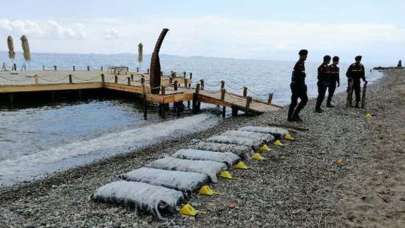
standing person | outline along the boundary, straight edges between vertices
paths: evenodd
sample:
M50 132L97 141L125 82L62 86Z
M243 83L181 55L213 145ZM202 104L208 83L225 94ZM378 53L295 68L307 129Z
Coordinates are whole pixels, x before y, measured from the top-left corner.
M340 85L340 69L338 66L339 62L339 58L338 56L334 56L332 60L332 64L329 67L330 75L328 85L328 90L327 107L331 108L335 106L332 103L332 99L337 85L338 88Z
M318 68L318 80L317 84L318 88L318 95L316 103L315 112L320 113L324 112L321 108L322 103L324 99L330 76L329 68L329 64L331 60L331 56L327 55L323 57L323 62Z
M367 82L365 78L365 69L362 63L361 64L362 56L356 56L355 59L355 63L351 64L348 69L346 75L348 79L349 83L348 82L349 86L351 81L352 82L353 88L351 91L352 94L353 90L355 91L356 100L356 104L355 107L359 109L359 104L361 97L360 98L361 87L360 89L361 84L360 79L364 80L363 81L363 82ZM352 103L351 99L349 102L350 107Z
M301 122L302 120L299 115L300 111L304 108L308 101L307 91L307 87L305 83L305 79L306 75L305 70L305 62L308 55L308 51L304 49L299 51L299 61L295 64L290 85L292 95L291 98L291 103L289 107L288 114L288 121L296 121ZM300 99L300 103L298 105L298 99Z

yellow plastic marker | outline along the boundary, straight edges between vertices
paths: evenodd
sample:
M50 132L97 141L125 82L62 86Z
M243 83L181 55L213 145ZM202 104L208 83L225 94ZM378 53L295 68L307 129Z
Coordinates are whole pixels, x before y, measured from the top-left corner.
M199 191L199 194L202 195L208 196L212 196L216 194L218 194L211 188L209 187L211 186L205 185L201 187Z
M193 208L191 204L187 203L188 204L183 205L180 210L180 214L182 215L189 216L196 216L198 212L195 208Z
M261 145L257 151L259 153L263 153L271 151L271 149L266 145L268 144L264 144L262 145Z
M219 176L226 179L232 179L233 178L231 173L228 171L221 171Z
M252 157L253 160L260 161L264 160L264 159L259 153L255 153Z
M276 140L274 143L274 145L279 146L284 146L284 145L280 140Z
M364 116L368 119L371 119L372 117L373 116L369 113L368 113Z
M236 169L241 169L245 170L249 168L243 161L239 161L234 167Z
M292 141L293 141L296 139L288 133L283 137L287 140Z

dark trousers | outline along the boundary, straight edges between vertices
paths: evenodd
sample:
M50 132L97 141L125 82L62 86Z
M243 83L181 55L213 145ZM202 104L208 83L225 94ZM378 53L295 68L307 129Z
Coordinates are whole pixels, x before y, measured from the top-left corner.
M360 96L361 91L360 84L361 86L360 80L354 80L353 83L353 89L355 93L356 101L356 103L360 102L361 98L361 94Z
M328 93L327 104L331 104L332 99L335 91L336 89L336 82L329 82L328 87L327 85L328 91Z
M316 109L319 109L320 108L325 97L326 92L328 83L323 81L318 81L317 85L318 87L318 95L316 105Z
M298 116L298 115L302 109L306 106L307 102L308 102L307 89L306 85L296 85L295 83L291 83L290 86L292 94L291 99L291 103L289 107L288 116L289 119L293 118L294 116ZM300 103L298 105L298 99L300 99Z

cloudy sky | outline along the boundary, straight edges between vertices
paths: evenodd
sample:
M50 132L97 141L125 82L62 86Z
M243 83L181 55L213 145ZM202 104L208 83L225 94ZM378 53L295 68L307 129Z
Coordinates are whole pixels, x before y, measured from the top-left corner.
M7 50L6 40L7 35L13 35L16 40L24 33L29 37L32 52L73 53L135 53L137 43L143 41L146 53L150 53L161 29L165 27L171 29L162 48L162 53L187 56L205 56L285 60L295 59L297 50L304 47L310 50L312 58L318 58L325 54L339 55L351 62L353 55L362 54L371 62L393 62L405 57L405 1L401 0L380 1L381 0L332 1L308 0L304 1L292 0L277 1L261 0L168 0L68 0L16 0L12 1L2 1L0 21L0 50Z

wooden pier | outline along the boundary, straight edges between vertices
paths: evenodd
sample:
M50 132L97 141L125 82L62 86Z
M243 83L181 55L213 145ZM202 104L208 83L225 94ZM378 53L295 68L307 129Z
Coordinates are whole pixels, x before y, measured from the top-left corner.
M259 114L278 110L281 107L271 104L271 98L266 102L248 96L246 87L240 94L231 93L225 90L225 82L221 81L220 87L216 90L206 90L204 87L204 81L200 80L195 86L192 86L192 74L183 73L180 77L174 73L170 75L162 75L158 94L153 94L149 85L149 73L129 72L119 73L106 70L93 70L71 71L57 70L56 68L52 70L20 72L0 72L0 95L11 96L10 101L14 100L12 96L19 93L29 93L50 92L101 89L105 89L111 91L117 91L139 95L145 99L145 119L147 115L147 102L159 104L159 111L164 118L166 108L170 103L177 109L178 105L183 105L183 102L192 102L192 109L195 114L199 111L201 103L207 103L222 106L224 115L227 107L232 108L232 115L237 115L239 109L247 114Z

